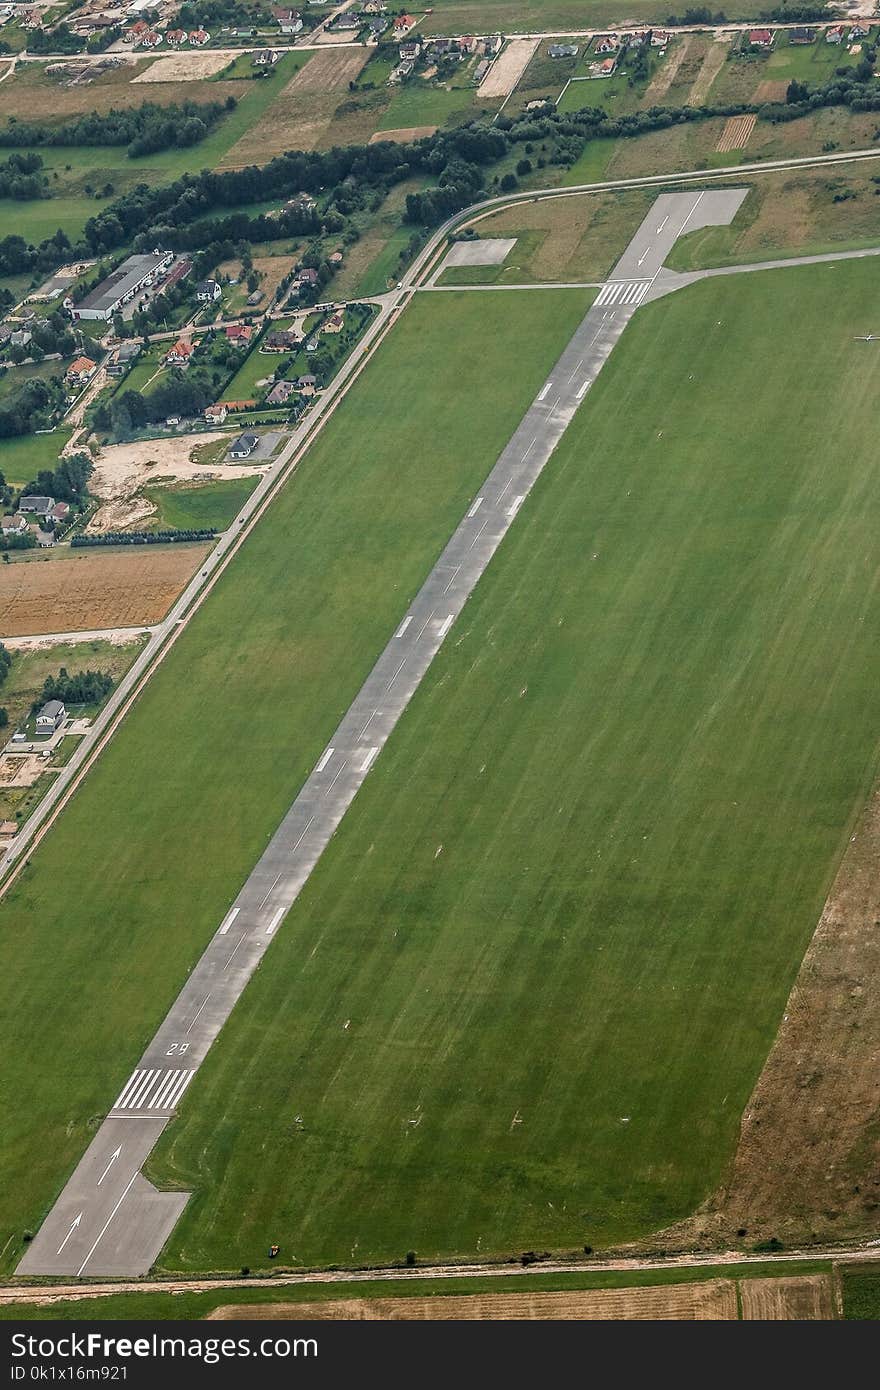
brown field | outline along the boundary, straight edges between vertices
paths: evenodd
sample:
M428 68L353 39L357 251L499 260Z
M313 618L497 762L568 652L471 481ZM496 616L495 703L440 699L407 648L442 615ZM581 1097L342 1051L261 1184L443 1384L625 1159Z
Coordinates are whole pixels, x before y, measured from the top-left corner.
M787 79L769 79L761 82L756 88L752 98L756 103L775 102L780 102L785 100L789 83Z
M686 55L693 36L689 33L675 42L670 56L664 61L644 93L642 105L647 109L654 105L662 104L661 99L665 97L671 86Z
M225 83L220 94L215 85L182 81L172 82L164 81L147 92L134 78L145 71L146 64L140 62L107 71L90 83L68 87L55 77L47 77L42 63L19 64L13 76L0 83L0 118L42 111L58 119L91 112L105 113L111 109L139 106L146 100L162 105L187 101L208 102L231 94L240 99L253 87L248 81L232 81ZM146 62L152 66L153 58Z
M512 39L500 55L491 65L479 87L478 96L482 99L491 99L508 96L515 88L537 49L540 41L536 39Z
M354 1298L293 1304L225 1305L207 1315L212 1320L552 1320L735 1320L737 1316L736 1286L732 1280L718 1279L695 1283L636 1288L545 1293L539 1292L366 1299Z
M435 124L417 127L402 128L378 131L371 136L369 143L378 143L384 141L407 143L432 135L438 128Z
M259 288L264 296L259 308L265 307L274 296L282 280L295 266L297 259L296 255L252 256L253 269L260 275ZM241 262L234 259L220 263L218 270L221 275L240 278L242 274Z
M673 1229L675 1237L698 1243L729 1239L737 1229L746 1228L751 1241L775 1236L787 1244L876 1230L880 1190L877 1161L880 1144L880 993L875 989L880 955L877 903L880 899L880 790L876 787L842 861L814 936L791 991L779 1033L744 1113L738 1147L726 1182L693 1217Z
M728 50L729 40L715 40L709 48L706 54L701 68L694 82L688 97L687 105L696 106L704 104L714 81L726 61Z
M835 1316L831 1274L816 1274L804 1276L741 1280L739 1285L743 1320L833 1320Z
M743 116L728 118L716 145L716 150L723 152L744 148L754 130L757 119L756 115L752 114Z
M220 168L239 168L254 164L264 164L273 157L290 149L310 150L334 144L365 143L374 132L380 111L386 107L390 99L387 92L348 93L342 100L339 88L355 78L369 56L368 49L317 52L283 89L261 118L232 147L221 161Z
M0 567L0 632L11 637L43 632L78 631L149 624L160 620L210 549L209 545L175 545L87 551L69 557L20 561Z
M132 80L140 83L190 82L204 80L223 70L229 63L229 55L218 52L187 52L174 53L160 58Z
M295 94L306 92L325 93L347 89L349 82L356 79L371 54L365 49L347 49L343 51L318 51L291 80L285 91Z

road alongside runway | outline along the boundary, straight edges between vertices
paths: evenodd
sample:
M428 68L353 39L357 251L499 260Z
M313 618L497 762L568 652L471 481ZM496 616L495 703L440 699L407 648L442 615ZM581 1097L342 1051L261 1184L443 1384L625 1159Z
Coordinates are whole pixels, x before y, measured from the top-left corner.
M18 1274L89 1275L136 1275L148 1272L187 1202L187 1193L159 1193L142 1177L140 1169L192 1083L196 1072L429 667L639 303L649 300L666 254L682 231L731 219L746 190L691 191L659 197L607 282L622 287L611 302L598 296L552 370L386 646L291 807L222 922L18 1267Z

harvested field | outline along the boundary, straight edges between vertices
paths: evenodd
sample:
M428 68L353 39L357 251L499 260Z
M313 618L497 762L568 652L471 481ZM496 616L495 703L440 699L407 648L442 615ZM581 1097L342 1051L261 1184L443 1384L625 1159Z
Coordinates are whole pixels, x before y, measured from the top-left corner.
M132 80L136 83L192 82L201 81L214 75L229 65L229 55L219 52L181 52L160 58Z
M355 80L371 55L366 48L351 48L344 51L317 51L285 88L285 93L297 94L307 92L324 93L347 90L349 82Z
M816 1274L801 1276L742 1280L739 1285L742 1305L742 1317L746 1320L834 1320L835 1314L831 1274Z
M208 1314L209 1320L535 1320L735 1320L737 1316L736 1286L732 1280L717 1279L678 1285L548 1293L535 1292L368 1299L357 1298L295 1304L225 1305Z
M436 125L421 126L377 131L371 136L369 143L378 143L384 141L407 143L432 135L437 129Z
M138 81L139 76L148 74L154 63L148 59L149 67L141 61L127 61L117 68L105 70L91 82L67 86L55 77L47 76L43 65L36 63L19 64L13 75L0 84L0 118L21 117L23 111L47 111L56 119L94 112L105 114L112 108L129 108L142 105L145 99L164 105L186 101L211 102L231 94L240 100L253 90L253 83L247 80L227 82L220 91L214 84L201 84L179 79L175 82L164 81L155 85L149 93L145 93Z
M726 61L729 43L729 38L716 38L706 54L702 66L694 82L688 97L687 105L696 106L704 104L714 81Z
M728 118L716 145L716 150L720 152L726 152L745 147L755 127L757 117L753 114Z
M478 89L478 96L483 99L491 99L508 96L515 88L539 45L540 39L513 39L490 67Z
M760 82L751 99L757 103L765 103L784 102L789 84L788 79L770 79Z
M180 544L78 553L68 558L23 561L3 566L0 572L0 632L11 637L47 631L80 631L155 623L161 618L211 548L207 545Z
M654 105L662 104L662 100L669 90L688 51L693 35L687 34L674 44L672 54L661 67L646 89L642 104L646 109Z
M874 985L880 963L876 905L880 899L880 790L876 788L842 861L817 928L791 992L778 1036L745 1110L737 1152L727 1181L694 1217L674 1229L689 1239L718 1238L746 1226L751 1238L828 1239L875 1225L880 1183L877 1173L880 1103L880 998Z

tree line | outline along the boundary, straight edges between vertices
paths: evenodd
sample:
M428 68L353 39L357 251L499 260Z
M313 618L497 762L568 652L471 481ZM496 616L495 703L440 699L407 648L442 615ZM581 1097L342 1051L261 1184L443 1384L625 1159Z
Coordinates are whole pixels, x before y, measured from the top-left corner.
M21 200L31 200L49 196L46 176L42 173L43 163L42 158L34 152L25 152L11 155L7 160L0 162L0 197Z
M56 124L20 120L12 116L0 131L0 148L26 147L127 146L128 157L133 158L168 148L187 147L197 143L226 115L236 108L236 98L231 95L224 100L201 104L190 100L163 107L151 102L130 110L113 108L105 113L94 112Z
M31 709L34 714L48 701L57 699L66 705L83 705L100 703L113 688L114 682L111 676L103 672L90 670L69 674L65 667L61 667L57 676L49 676L45 679L40 696L32 703Z
M203 528L199 529L169 529L152 532L142 531L118 533L112 532L90 535L80 534L71 538L71 546L77 548L95 547L113 545L138 545L195 541L210 541L216 536L216 528Z

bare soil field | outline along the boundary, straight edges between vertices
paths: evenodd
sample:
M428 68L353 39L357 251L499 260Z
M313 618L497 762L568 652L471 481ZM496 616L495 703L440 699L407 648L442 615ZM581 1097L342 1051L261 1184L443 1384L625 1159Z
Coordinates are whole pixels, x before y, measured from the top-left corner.
M23 112L43 111L58 119L91 112L105 114L112 108L139 106L148 98L138 80L142 73L147 81L153 62L151 58L146 66L142 63L129 63L103 73L91 82L66 87L58 77L47 76L43 65L35 63L19 64L13 75L0 84L0 120L11 116L21 118ZM249 81L229 81L223 85L222 94L215 85L181 80L174 81L162 80L148 93L149 100L163 105L187 101L210 102L231 94L240 99L253 87Z
M156 512L154 504L142 494L143 487L162 481L206 482L259 475L266 466L226 464L210 467L199 461L196 450L228 437L222 432L201 434L195 443L191 437L170 438L111 446L103 450L96 462L89 488L102 504L91 518L86 529L91 534L135 528L152 519Z
M437 125L428 125L426 126L412 127L378 131L371 136L369 143L378 143L384 141L407 143L432 135L437 129Z
M238 168L265 163L274 156L290 149L311 150L325 145L367 142L374 131L378 120L376 113L388 106L388 92L348 93L348 83L355 79L370 55L367 49L318 52L294 76L263 115L228 151L219 168Z
M752 99L757 103L765 103L781 102L785 100L789 83L787 79L767 79L758 84Z
M743 1320L833 1320L835 1315L832 1280L830 1273L801 1276L741 1280L739 1285Z
M477 96L483 99L503 98L509 95L515 88L538 47L540 40L534 39L512 39L501 54L491 65L478 89Z
M752 114L738 117L732 117L727 120L715 148L720 152L726 152L745 147L755 127L757 119L756 115Z
M693 36L687 33L679 41L675 42L672 53L661 66L645 91L642 105L647 109L654 105L660 105L673 83L680 67L685 58Z
M354 48L343 51L318 51L293 77L282 94L307 92L324 93L347 90L349 82L356 79L370 55L369 50L362 48Z
M121 550L73 552L70 557L20 561L0 567L0 632L12 636L46 632L78 631L149 624L159 621L211 548L207 545L178 544L166 546L132 547Z
M717 1279L680 1285L551 1293L535 1292L368 1299L356 1298L294 1304L226 1305L207 1315L213 1320L302 1320L735 1320L737 1316L736 1286L732 1280Z
M880 996L876 988L880 959L877 904L880 899L880 789L875 789L842 861L821 918L790 995L779 1033L743 1115L738 1148L726 1182L693 1217L673 1229L675 1236L698 1242L724 1240L746 1227L750 1240L777 1237L786 1243L833 1238L876 1229L880 1198L880 1068Z
M47 769L46 760L37 753L33 754L0 754L0 788L7 789L31 787Z
M180 52L171 55L160 57L143 72L131 80L137 83L194 82L209 78L229 65L229 55L218 52Z
M260 276L259 288L265 297L258 307L262 310L272 300L282 280L293 269L297 259L296 255L252 256L252 265ZM226 276L233 276L240 279L242 274L241 260L227 260L218 266L219 274ZM223 311L217 311L221 317Z
M687 103L692 106L696 106L704 104L714 81L726 61L730 41L726 39L716 39L706 53L702 66L692 86Z

